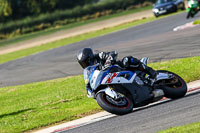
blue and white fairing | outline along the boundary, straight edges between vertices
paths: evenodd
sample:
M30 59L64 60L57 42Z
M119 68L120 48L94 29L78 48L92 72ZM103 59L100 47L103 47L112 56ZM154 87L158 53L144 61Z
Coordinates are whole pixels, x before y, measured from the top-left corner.
M94 98L96 97L96 93L104 92L108 95L113 98L115 98L118 96L116 92L109 87L111 86L108 86L112 84L115 85L119 84L119 85L124 87L120 89L124 89L131 93L130 94L133 98L135 104L142 102L150 98L150 91L151 91L137 75L135 72L129 71L112 72L113 68L115 69L115 67L119 68L119 66L114 66L116 65L111 66L111 67L104 71L100 70L98 70L98 64L96 65L87 67L84 71L84 78L87 84L88 82L90 86L90 87L87 88L87 96L90 98ZM99 87L101 87L100 91L99 88Z
M84 78L86 82L90 82L90 86L92 89L92 91L96 90L99 86L100 85L116 84L127 83L132 83L136 76L136 73L129 71L125 71L110 73L110 70L115 67L120 67L114 65L110 67L110 68L105 71L100 70L96 69L98 68L98 64L96 65L87 67L84 71ZM127 75L125 78L124 75Z
M101 71L97 70L98 66L98 64L95 65L91 66L90 66L85 69L84 70L84 78L85 82L90 83L90 86L92 89L93 90L97 88L100 82L102 75L103 77L104 71Z

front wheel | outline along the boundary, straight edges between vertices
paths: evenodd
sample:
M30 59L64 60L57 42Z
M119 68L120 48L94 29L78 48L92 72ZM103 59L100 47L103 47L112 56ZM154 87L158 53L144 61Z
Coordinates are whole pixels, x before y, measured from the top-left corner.
M189 19L191 15L191 9L188 13L186 18Z
M167 81L166 82L164 86L162 86L163 92L164 90L165 97L173 99L181 98L181 97L185 96L185 95L187 92L187 87L186 83L181 77L174 73L169 71L162 70L158 71L159 72L171 74L175 77Z
M133 106L133 101L128 97L124 96L116 100L109 96L104 92L99 92L101 93L97 94L96 100L100 107L109 112L117 115L122 115L132 112Z
M154 13L154 15L157 19L159 16L159 15L160 14Z

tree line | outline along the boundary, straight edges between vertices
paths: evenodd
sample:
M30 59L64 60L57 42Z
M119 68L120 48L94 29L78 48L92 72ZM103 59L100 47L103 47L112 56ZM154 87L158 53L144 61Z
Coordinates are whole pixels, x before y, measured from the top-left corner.
M53 12L56 10L60 10L71 9L77 6L82 6L86 4L90 4L94 2L94 0L0 0L0 19L1 23L3 21L19 19L23 18L27 16L32 16L37 15L42 13Z
M106 3L113 3L113 1L117 1L115 3L114 9L115 8L117 3L119 6L124 6L119 4L123 3L121 2L117 2L120 0L0 0L0 22L5 22L11 20L21 19L26 17L29 16L36 16L39 14L49 13L53 12L57 10L61 10L72 9L78 6L81 6L95 4L99 2ZM124 0L123 4L124 3L135 4L142 3L146 1L150 1L152 2L156 0Z
M126 10L130 10L151 5L153 0L39 0L1 0L0 13L1 11L0 20L1 20L0 25L0 40L10 38L18 35L25 34L46 29L60 26L87 20L104 16L112 14ZM66 2L66 5L60 3L63 1ZM56 1L60 1L57 4ZM12 5L16 5L13 8ZM74 2L77 1L77 3Z

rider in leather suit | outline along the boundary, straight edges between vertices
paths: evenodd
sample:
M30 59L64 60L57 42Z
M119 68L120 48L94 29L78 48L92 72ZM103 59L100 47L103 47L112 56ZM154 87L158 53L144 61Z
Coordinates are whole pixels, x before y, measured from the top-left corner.
M138 70L143 71L149 74L152 79L155 79L156 75L157 75L155 70L154 70L150 67L149 67L144 64L139 60L138 59L131 56L127 56L122 59L122 61L117 61L117 57L118 53L116 51L106 52L102 52L95 54L93 54L93 50L90 48L84 48L80 50L77 55L77 59L79 63L84 69L89 66L99 63L100 68L98 69L105 70L110 67L110 66L114 64L118 64L121 67L127 70L132 70L130 71ZM87 81L86 86L88 88L90 86L88 82Z

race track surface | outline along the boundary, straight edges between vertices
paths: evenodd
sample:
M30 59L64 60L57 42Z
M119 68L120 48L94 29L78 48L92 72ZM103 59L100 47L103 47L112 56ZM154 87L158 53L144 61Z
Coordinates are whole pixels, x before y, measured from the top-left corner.
M76 60L76 54L78 50L84 47L89 47L93 48L98 51L106 51L117 50L119 53L119 58L122 58L123 56L130 55L140 58L145 56L150 58L150 62L155 62L173 59L200 55L200 31L200 26L193 28L181 31L173 32L173 28L186 23L200 18L200 13L193 19L185 20L186 13L180 13L182 14L175 15L139 26L116 32L106 35L83 41L78 43L72 44L54 49L44 52L39 53L3 64L0 64L0 87L16 85L24 84L34 82L41 81L73 75L82 74L82 70L78 64Z
M118 116L104 120L94 123L76 128L60 132L58 133L155 133L162 130L167 129L171 127L177 126L181 126L187 124L189 124L195 122L199 122L200 118L200 107L199 109L200 103L198 102L200 99L200 92L195 92L197 93L190 94L181 99L165 101L158 104L157 104L142 108L131 113L123 116Z

